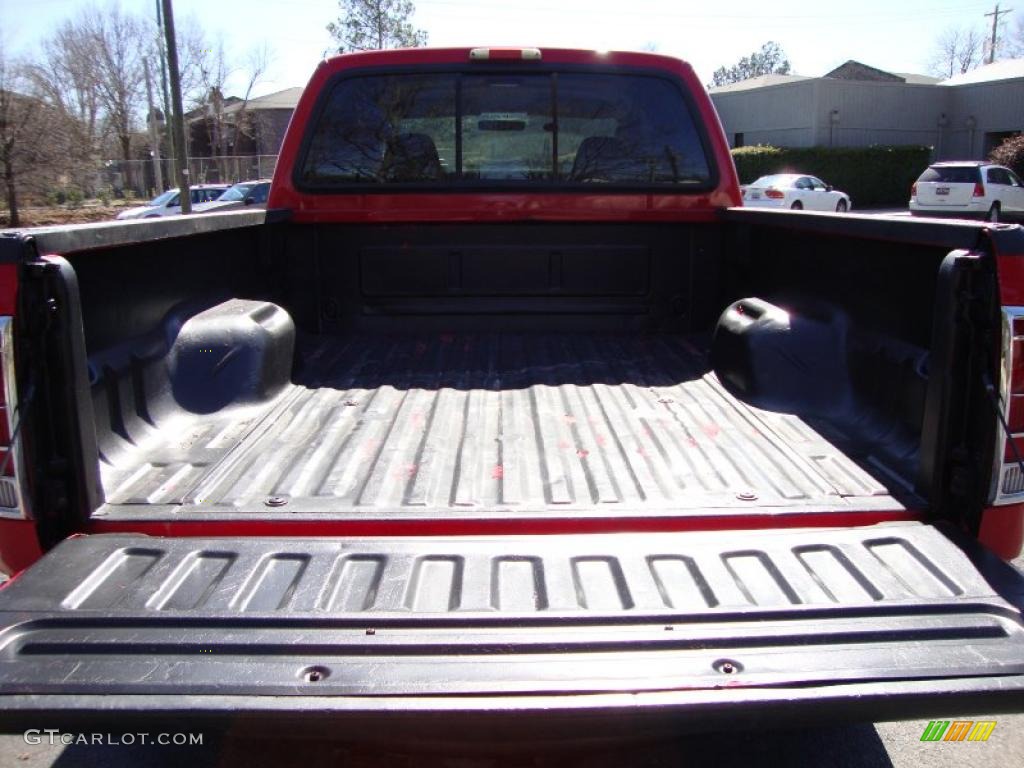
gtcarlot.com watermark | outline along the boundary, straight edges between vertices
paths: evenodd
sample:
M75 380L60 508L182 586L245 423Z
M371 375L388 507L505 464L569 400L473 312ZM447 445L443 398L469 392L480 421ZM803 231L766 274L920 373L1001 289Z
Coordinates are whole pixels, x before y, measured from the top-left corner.
M73 745L114 746L155 745L168 746L201 746L203 742L203 733L170 733L166 732L154 733L146 732L126 733L79 733L63 732L58 729L29 729L24 732L23 737L27 745L56 745L69 746Z

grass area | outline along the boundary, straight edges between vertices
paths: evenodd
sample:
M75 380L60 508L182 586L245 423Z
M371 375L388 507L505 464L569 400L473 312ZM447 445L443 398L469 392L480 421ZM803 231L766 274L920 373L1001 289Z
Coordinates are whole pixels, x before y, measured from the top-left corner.
M19 212L21 220L20 227L54 226L66 224L78 224L113 220L119 211L125 208L139 205L144 201L137 200L117 200L106 203L96 200L87 200L78 205L30 206L22 207ZM0 214L0 229L10 227L7 209L1 209Z

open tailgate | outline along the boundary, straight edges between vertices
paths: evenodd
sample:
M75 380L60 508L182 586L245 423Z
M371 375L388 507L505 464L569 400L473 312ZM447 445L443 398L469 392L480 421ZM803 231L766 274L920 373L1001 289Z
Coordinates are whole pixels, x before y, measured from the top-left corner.
M393 736L401 726L465 730L466 718L489 718L493 727L540 727L556 735L582 716L634 729L639 719L691 727L808 715L878 719L951 712L1024 709L1024 629L1020 615L1021 578L996 560L992 577L932 525L903 523L861 528L647 534L350 539L166 539L132 535L100 535L67 540L0 592L0 717L6 729L94 720L180 715L320 722L334 734L367 735L375 724Z

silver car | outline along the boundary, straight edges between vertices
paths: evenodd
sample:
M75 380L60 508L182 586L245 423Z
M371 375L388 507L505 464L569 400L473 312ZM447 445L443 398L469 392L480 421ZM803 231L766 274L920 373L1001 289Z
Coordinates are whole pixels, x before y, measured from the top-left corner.
M202 203L193 208L196 213L216 212L247 208L265 208L269 193L271 183L269 179L264 179L237 183L228 189L214 201Z
M144 205L126 209L118 213L116 219L121 220L154 218L177 215L181 213L181 208L179 190L175 188L166 191ZM228 185L222 184L202 184L191 186L191 199L193 206L215 200L228 189Z

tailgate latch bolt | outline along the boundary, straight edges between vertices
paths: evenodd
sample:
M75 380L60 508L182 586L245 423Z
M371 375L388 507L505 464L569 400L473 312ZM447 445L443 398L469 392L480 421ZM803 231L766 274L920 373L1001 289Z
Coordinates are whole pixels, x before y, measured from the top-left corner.
M736 498L742 501L754 501L758 499L758 495L750 490L746 490L736 493Z
M300 674L303 680L310 683L316 683L325 680L330 674L330 669L322 666L311 666L300 671Z
M742 671L742 665L738 662L728 659L720 659L712 665L716 670L724 674L734 674Z
M266 506L273 507L278 507L286 505L288 503L288 499L283 496L279 496L275 495L267 498L265 502L264 502Z

